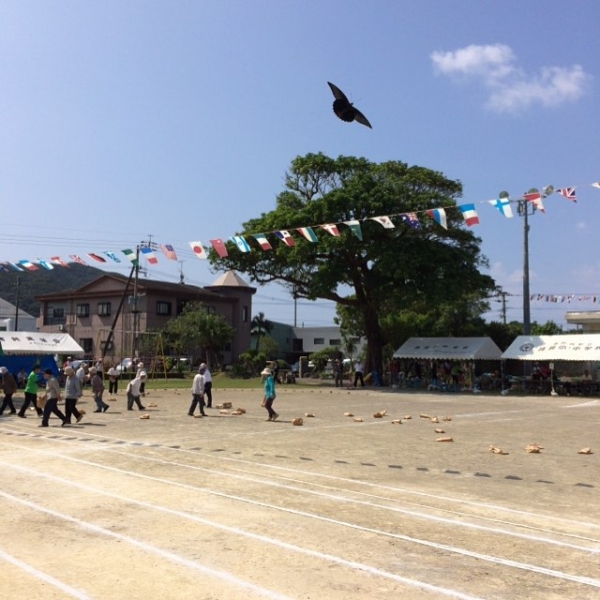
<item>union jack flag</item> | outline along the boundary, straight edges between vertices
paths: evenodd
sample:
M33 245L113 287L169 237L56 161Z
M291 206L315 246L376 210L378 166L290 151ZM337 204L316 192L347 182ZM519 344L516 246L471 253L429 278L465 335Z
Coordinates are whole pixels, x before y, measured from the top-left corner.
M571 187L567 188L562 188L557 190L558 194L559 193L569 200L576 202L577 202L576 192L574 187Z

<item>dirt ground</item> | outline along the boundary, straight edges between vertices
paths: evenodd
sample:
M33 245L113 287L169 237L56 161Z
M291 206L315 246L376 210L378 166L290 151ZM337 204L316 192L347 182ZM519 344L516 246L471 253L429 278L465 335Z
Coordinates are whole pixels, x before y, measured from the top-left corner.
M0 420L1 485L0 490L0 596L14 600L79 598L227 600L257 598L318 600L462 598L511 599L600 599L599 399L576 397L517 397L327 389L280 386L275 406L281 418L266 423L260 390L214 390L215 405L228 401L248 411L239 417L209 409L209 418L197 419L186 415L190 399L188 392L154 391L144 399L150 419L141 420L142 411L127 411L122 391L105 414L94 414L89 391L79 404L88 411L81 424L64 427L53 417L50 428L40 429L34 411L25 419L4 415ZM544 447L539 453L527 453L524 447L534 442ZM292 426L292 417L304 417L304 426ZM593 455L577 454L583 447L592 447ZM492 444L509 454L491 454ZM384 409L388 413L380 420L372 415ZM438 416L439 424L419 415ZM435 441L449 435L454 442Z

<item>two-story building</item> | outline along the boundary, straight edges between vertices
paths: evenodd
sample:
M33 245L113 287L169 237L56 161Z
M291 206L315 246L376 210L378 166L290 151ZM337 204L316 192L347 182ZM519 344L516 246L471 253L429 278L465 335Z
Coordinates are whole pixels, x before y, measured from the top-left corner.
M143 279L128 282L128 278L119 274L107 273L77 290L67 290L38 297L41 306L37 324L39 332L68 332L82 347L87 357L94 358L102 356L111 328L115 328L111 342L104 354L116 362L123 358L132 356L132 349L140 347L139 336L160 330L172 319L180 315L187 302L199 301L206 305L208 311L221 316L235 329L234 339L222 352L224 364L232 364L242 352L250 349L251 331L252 297L256 290L245 282L232 270L221 275L213 284L204 288L185 284Z

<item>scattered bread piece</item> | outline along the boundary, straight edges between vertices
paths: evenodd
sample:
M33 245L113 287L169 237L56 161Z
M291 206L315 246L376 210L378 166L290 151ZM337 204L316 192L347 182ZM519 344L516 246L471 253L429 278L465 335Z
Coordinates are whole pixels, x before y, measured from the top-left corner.
M355 422L363 422L363 418L361 417L356 417L352 420Z
M150 415L149 414L145 414L141 416L140 415L140 419L141 419L145 420L150 418Z
M116 402L117 400L117 398L112 397L107 399L109 400L107 401L112 402Z
M391 421L392 424L400 424L398 425L402 424L402 420L400 419L396 419Z
M297 417L292 420L292 424L295 426L302 426L303 424L303 418L299 417Z
M421 417L419 418L429 419L433 418L429 415L421 413L419 416Z
M436 442L452 442L454 441L452 437L450 436L446 436L448 437L444 437L438 438L437 437Z
M220 410L219 413L222 414L230 414L230 411L226 409L222 410Z
M235 416L238 416L244 414L237 409L231 412L231 414Z
M490 446L489 451L495 454L504 455L508 455L509 453L505 451L498 447L492 446Z
M148 404L148 407L152 407L153 408L159 406L154 402L152 402Z
M241 414L245 414L247 412L245 408L241 407L238 407L236 410Z
M373 417L376 418L381 418L385 415L387 411L383 410L385 411L379 411L373 414Z
M203 418L203 415L199 414L196 414L195 413L194 418Z
M591 447L587 447L582 449L577 453L579 454L583 454L588 455L593 454Z
M305 417L309 418L313 418L316 416L312 413L305 413Z
M536 443L532 444L529 444L529 445L525 447L526 452L529 453L540 453L541 449L543 449L544 448Z
M436 428L434 431L439 434L445 433L445 430L440 428Z
M412 419L412 416L410 415L406 415L402 418L405 420L409 420Z
M439 423L439 420L437 416L435 416L430 419L430 421L433 423Z
M348 417L352 417L354 416L353 413L349 412L345 412L344 415L344 416Z
M450 416L446 416L442 418L442 421L452 421L452 418Z

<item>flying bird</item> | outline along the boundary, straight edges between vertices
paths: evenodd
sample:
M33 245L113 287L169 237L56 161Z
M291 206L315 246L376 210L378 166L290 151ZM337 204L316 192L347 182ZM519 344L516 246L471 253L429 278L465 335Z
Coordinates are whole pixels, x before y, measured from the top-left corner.
M327 82L335 98L333 105L333 111L340 119L346 122L351 122L355 120L359 123L371 128L373 128L366 117L350 103L345 94L336 86L330 82Z

